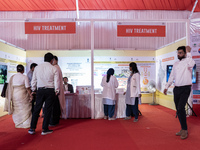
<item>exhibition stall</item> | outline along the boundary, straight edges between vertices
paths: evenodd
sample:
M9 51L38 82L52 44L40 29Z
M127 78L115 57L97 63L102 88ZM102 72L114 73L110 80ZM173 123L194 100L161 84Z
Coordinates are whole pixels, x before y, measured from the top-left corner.
M43 57L46 52L51 52L59 58L58 63L63 73L63 77L68 76L70 84L73 84L75 92L78 86L88 86L87 92L85 91L72 95L66 95L66 99L69 118L91 118L93 119L102 117L102 109L101 94L102 88L100 85L102 77L105 75L108 68L114 68L116 76L119 82L119 87L117 91L118 98L116 112L116 116L120 118L124 117L125 109L124 97L122 93L126 91L126 82L129 76L129 68L128 64L133 61L137 63L141 76L142 103L152 103L153 94L156 96L155 101L159 104L169 108L174 109L172 91L173 85L170 89L167 96L162 94L169 72L170 66L177 60L176 55L176 48L181 45L190 45L195 52L196 64L196 72L199 72L199 66L198 59L200 54L199 51L200 46L198 42L194 43L194 39L190 39L191 20L187 18L190 13L179 13L170 12L150 11L150 13L139 11L140 12L132 11L127 12L121 11L109 12L100 12L107 17L103 19L95 13L82 11L83 19L76 18L76 12L57 12L53 15L48 11L41 14L48 14L49 18L42 18L35 17L42 13L36 12L30 13L18 12L19 20L9 24L16 31L16 26L20 28L19 33L25 35L22 39L28 39L27 45L21 42L20 46L26 48L23 50L15 47L16 51L7 51L11 46L4 41L1 42L1 58L6 60L1 63L3 68L7 67L7 82L12 74L16 72L15 68L17 64L22 63L26 66L27 73L32 62L39 64L43 62ZM55 22L73 23L73 33L68 32L63 34L56 33L52 33L55 28L51 28ZM149 93L148 87L150 83L155 83L156 93ZM36 21L37 24L33 31L28 30L27 22L33 25ZM195 95L200 90L197 76L195 88ZM42 42L42 50L36 46ZM25 54L23 57L18 54L19 51ZM44 27L43 22L51 24ZM13 13L4 12L5 16ZM15 18L11 18L5 22L9 22ZM66 18L57 18L61 15ZM59 32L64 29L66 28L59 28ZM91 14L90 18L87 17L88 13ZM74 19L68 18L70 14ZM123 15L128 15L125 20ZM165 17L167 13L171 17ZM160 12L163 15L156 15ZM138 14L142 17L137 18ZM46 30L44 34L42 30ZM14 59L10 57L14 55ZM199 39L198 34L196 39ZM1 32L4 34L5 30ZM133 32L137 35L132 34Z

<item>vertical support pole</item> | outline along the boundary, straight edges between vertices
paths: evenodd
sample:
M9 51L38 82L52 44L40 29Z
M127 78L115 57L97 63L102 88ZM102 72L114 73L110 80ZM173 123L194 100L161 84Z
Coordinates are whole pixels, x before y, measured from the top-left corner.
M94 90L94 22L95 21L91 20L91 119L94 119L95 117L95 97L94 93L95 95Z
M188 21L186 23L186 45L190 45L190 19L188 19ZM192 99L193 95L192 97L193 90L191 86L191 91L190 95L188 99L188 103L191 107L192 109L193 107L193 97ZM187 106L186 111L187 109L186 114L188 115L192 115L192 111L187 104L186 108Z
M76 9L77 19L79 19L79 0L76 0ZM78 25L80 25L80 22L78 22Z
M190 20L188 18L188 21L186 23L186 45L190 45Z

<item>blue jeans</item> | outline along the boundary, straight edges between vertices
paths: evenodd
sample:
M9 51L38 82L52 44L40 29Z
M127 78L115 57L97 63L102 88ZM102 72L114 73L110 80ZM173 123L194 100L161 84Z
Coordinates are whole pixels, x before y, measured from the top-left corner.
M109 116L109 118L112 118L114 115L115 109L115 105L108 105L104 104L104 112L105 116Z
M127 117L131 116L132 112L135 116L135 119L138 119L138 97L136 97L135 100L135 105L132 105L126 104L126 115Z

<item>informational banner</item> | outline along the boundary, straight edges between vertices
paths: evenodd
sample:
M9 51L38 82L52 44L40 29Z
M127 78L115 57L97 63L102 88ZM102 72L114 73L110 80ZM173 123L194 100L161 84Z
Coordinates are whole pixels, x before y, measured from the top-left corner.
M95 88L101 88L101 81L103 76L105 76L108 69L108 68L112 68L116 71L115 72L114 74L117 79L119 83L118 89L124 89L123 91L125 90L127 86L127 82L130 75L129 64L130 62L125 62L127 61L121 62L114 61L116 62L109 61L111 62L97 61L99 62L94 62L94 72ZM155 62L153 61L135 61L136 65L137 64L140 75L141 91L146 92L148 92L148 88L150 81L151 83L154 82L155 84Z
M191 32L190 39L191 39L190 42L191 42L190 45L192 49L191 50L192 57L194 60L196 65L195 72L192 73L196 74L196 81L194 85L193 83L193 90L200 90L200 21L196 21L198 22L192 22L190 26L190 34Z
M193 90L193 104L200 104L200 90Z
M76 22L25 22L25 34L75 34L76 32Z
M172 68L174 63L179 60L177 59L179 58L175 57L177 55L176 51L172 51L174 52L167 53L156 57L156 87L158 91L163 92L166 84L168 81L171 71ZM173 95L173 93L174 83L171 83L173 84L169 87L168 92L167 94L169 95Z
M115 71L114 75L117 79L119 83L119 88L118 86L117 92L120 93L124 92L127 87L127 82L129 75L130 77L129 63L133 62L133 60L137 64L140 75L141 90L144 92L148 93L148 87L149 83L153 81L155 82L155 65L154 56L149 57L141 56L142 57L136 56L94 56L94 87L95 93L101 93L102 90L101 83L103 76L105 76L109 68L113 68ZM78 56L78 57L73 56L65 57L59 57L59 59L58 63L62 71L63 77L68 77L68 79L69 83L73 85L74 89L74 91L76 91L76 87L80 89L78 93L85 93L90 92L91 80L91 60L90 56L84 56L85 52L78 52L84 55L83 56L83 57ZM29 67L33 62L38 64L43 63L43 57L28 57L27 59L27 63L28 69Z
M139 37L165 37L166 35L166 30L165 25L139 25L122 23L118 23L117 28L117 36L122 37L136 37L134 36Z

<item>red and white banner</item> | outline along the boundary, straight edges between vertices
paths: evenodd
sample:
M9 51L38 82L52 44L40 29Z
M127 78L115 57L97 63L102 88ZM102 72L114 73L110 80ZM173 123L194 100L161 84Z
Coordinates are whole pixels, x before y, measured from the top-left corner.
M124 37L164 37L166 36L166 32L165 25L117 25L117 36Z
M75 34L76 32L76 22L25 22L25 34Z

